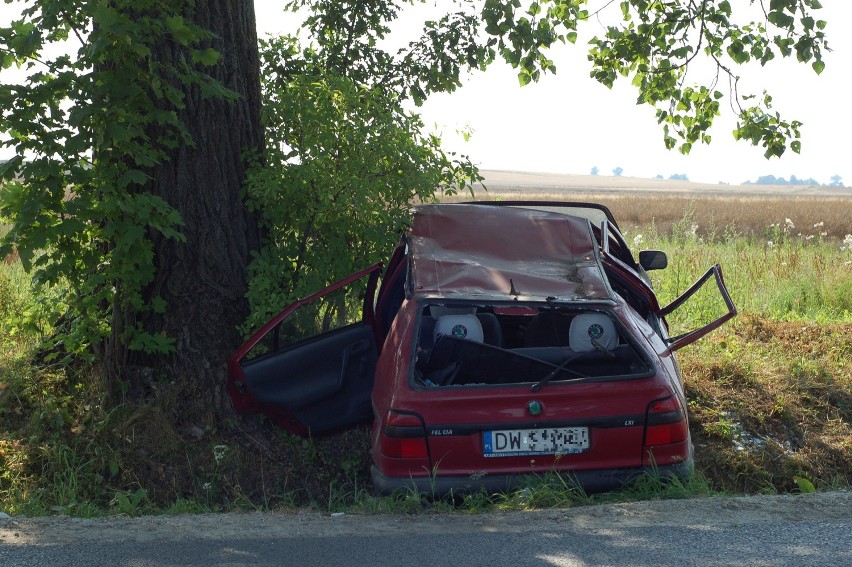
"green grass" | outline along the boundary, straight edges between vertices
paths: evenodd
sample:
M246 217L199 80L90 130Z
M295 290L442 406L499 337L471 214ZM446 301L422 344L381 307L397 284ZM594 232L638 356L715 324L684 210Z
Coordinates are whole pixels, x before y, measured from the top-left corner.
M852 458L852 243L794 234L780 224L767 227L761 236L747 236L734 230L696 232L689 214L664 233L651 224L625 235L635 248L657 248L668 252L670 264L666 270L650 272L663 304L675 298L713 263L719 262L741 316L678 354L685 377L698 474L692 480L663 483L651 476L617 493L588 496L556 475L546 475L525 489L503 495L474 494L435 503L413 493L382 499L371 495L369 481L369 430L363 429L328 438L305 440L289 436L269 425L260 440L243 431L236 423L205 427L201 436L174 425L184 396L170 393L179 383L159 382L157 400L140 408L107 401L103 387L89 367L34 364L32 359L46 330L44 314L51 309L50 299L33 296L28 278L14 258L0 260L0 511L9 513L94 515L110 513L175 513L241 509L270 510L309 506L324 511L380 512L477 511L575 506L604 501L699 496L717 493L770 493L849 488ZM721 306L716 293L705 293L671 319L673 327L694 327L720 313Z
M441 499L434 499L409 491L403 491L388 497L377 498L366 492L344 506L340 506L331 511L343 511L351 513L390 513L423 514L443 512L480 513L492 511L504 511L567 508L605 503L663 499L677 499L708 496L723 493L713 489L708 479L699 472L686 479L664 478L654 474L648 474L640 477L617 491L589 494L563 475L548 473L528 480L525 486L507 493L488 494L483 491L449 496Z
M650 273L661 302L666 304L682 292L713 263L721 264L728 289L739 310L777 321L806 321L822 323L852 322L852 251L844 245L815 238L809 239L790 235L779 229L772 230L771 238L759 239L734 234L705 237L696 236L683 225L676 225L674 235L658 235L652 227L627 235L628 242L640 241L641 248L666 250L670 263L667 269ZM717 305L707 304L705 309L712 312Z

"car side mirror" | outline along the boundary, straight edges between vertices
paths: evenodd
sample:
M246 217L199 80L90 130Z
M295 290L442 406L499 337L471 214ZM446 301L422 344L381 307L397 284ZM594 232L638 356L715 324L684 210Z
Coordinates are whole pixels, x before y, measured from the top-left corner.
M666 252L658 250L644 250L639 252L639 263L645 271L662 269L666 268L668 264Z

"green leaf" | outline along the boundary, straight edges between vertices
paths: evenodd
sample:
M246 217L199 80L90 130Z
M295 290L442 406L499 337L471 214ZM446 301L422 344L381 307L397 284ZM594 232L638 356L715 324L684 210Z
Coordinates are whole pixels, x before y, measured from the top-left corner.
M825 63L821 60L817 60L812 63L812 67L813 69L818 75L822 73L825 68Z
M798 476L794 476L794 480L800 492L805 493L812 493L816 492L816 488L810 480L806 478Z
M193 62L208 66L213 66L217 64L220 56L219 52L212 48L208 48L203 50L194 50L192 53Z
M142 171L137 169L129 169L122 174L118 181L119 187L126 187L132 184L143 185L149 180L149 176Z
M787 29L792 27L795 21L793 17L780 11L770 12L767 17L768 21L772 23L781 28Z
M151 308L153 312L161 314L166 312L167 305L166 301L160 296L154 296L151 300Z
M97 2L92 11L92 15L95 25L102 29L108 29L115 25L117 20L117 14L116 10L105 2Z
M23 157L19 155L16 155L4 163L0 164L0 179L6 180L10 180L16 177L19 173L20 167L23 162Z
M197 34L190 29L186 24L184 18L180 16L172 16L167 18L166 19L166 26L169 31L176 41L182 45L186 46L197 39Z

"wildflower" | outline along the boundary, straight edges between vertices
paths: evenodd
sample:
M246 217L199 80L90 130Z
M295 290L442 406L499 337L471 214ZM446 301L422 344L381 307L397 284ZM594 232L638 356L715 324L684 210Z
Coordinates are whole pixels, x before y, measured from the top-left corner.
M768 240L770 241L767 241L767 247L771 249L772 248L774 247L774 242L772 240Z
M225 445L220 445L213 446L213 453L215 462L218 466L226 454L228 447Z
M851 251L852 251L852 234L847 234L844 239L843 241L843 245L841 246L841 250L847 249Z
M813 225L813 228L820 228L824 226L824 222L822 221L819 222Z
M638 246L642 243L643 239L643 235L642 234L638 234L634 237L633 242L634 246Z
M793 222L790 218L785 218L785 228L789 230L791 230L795 229L795 226Z
M827 236L828 234L828 232L820 232L820 237L824 237L823 238Z
M810 240L814 238L814 235L807 235L805 238L805 240Z

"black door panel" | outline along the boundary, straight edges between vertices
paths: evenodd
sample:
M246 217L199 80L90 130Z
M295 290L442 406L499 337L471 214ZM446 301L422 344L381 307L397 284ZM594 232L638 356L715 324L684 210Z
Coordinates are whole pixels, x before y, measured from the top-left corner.
M266 406L284 409L297 416L304 426L314 434L369 420L373 417L370 399L377 355L373 328L364 323L358 323L316 337L283 350L256 358L242 365L245 381L249 390L258 402Z

